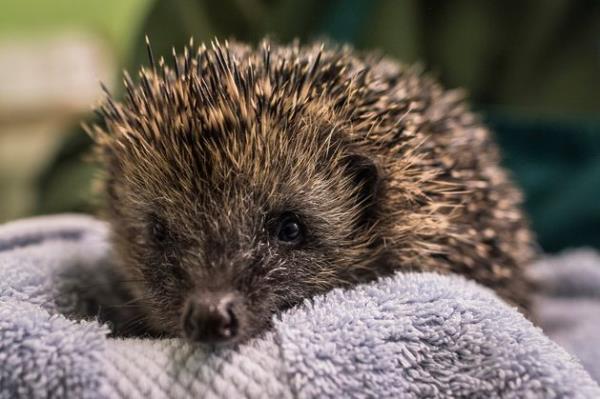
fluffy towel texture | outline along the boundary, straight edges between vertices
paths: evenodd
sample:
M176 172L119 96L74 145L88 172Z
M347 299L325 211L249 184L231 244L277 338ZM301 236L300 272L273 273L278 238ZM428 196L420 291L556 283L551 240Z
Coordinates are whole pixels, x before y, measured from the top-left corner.
M532 266L531 275L542 289L541 294L537 301L537 309L541 325L544 330L551 338L580 359L586 369L596 381L600 382L600 254L590 249L581 249L550 258L545 259Z
M123 339L106 337L108 329L93 320L77 321L64 316L84 313L93 299L112 304L121 296L112 282L105 225L92 219L79 216L59 216L20 221L0 227L0 398L119 397L133 398L236 397L447 397L451 396L494 397L600 397L600 388L578 362L510 307L499 301L491 291L458 277L445 277L432 274L401 274L346 291L336 290L291 310L276 320L274 331L237 348L210 349L190 346L179 340ZM584 357L590 348L598 348L589 333L599 320L577 320L577 313L559 309L571 301L586 301L597 316L600 260L587 255L588 262L577 270L594 278L566 279L560 274L573 275L559 268L554 272L547 263L535 266L536 276L550 288L541 301L543 322L551 320L552 332L563 345L583 358L589 371L598 373L599 356ZM581 300L579 287L584 287L589 297ZM555 262L566 263L566 258L558 258Z

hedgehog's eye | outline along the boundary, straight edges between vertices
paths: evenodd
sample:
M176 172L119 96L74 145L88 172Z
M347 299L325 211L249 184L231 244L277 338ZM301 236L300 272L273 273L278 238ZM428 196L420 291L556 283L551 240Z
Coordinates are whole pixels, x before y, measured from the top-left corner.
M292 244L296 244L300 243L303 239L304 233L304 229L302 225L297 216L292 213L288 213L283 215L280 219L279 224L277 231L277 236L280 241Z
M168 237L168 233L167 229L162 221L157 219L152 220L151 229L151 233L152 237L155 241L160 243L165 241Z

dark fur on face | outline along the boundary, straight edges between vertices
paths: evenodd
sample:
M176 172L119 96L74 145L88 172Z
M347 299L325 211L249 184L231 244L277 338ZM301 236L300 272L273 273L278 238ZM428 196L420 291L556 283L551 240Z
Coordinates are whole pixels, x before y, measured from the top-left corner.
M145 304L150 325L155 331L200 341L243 340L267 329L273 315L317 294L372 279L395 270L429 270L461 273L495 289L501 297L526 309L528 286L521 269L532 257L531 236L519 208L520 196L499 166L497 150L488 132L466 108L458 93L443 91L436 82L414 70L384 59L356 54L347 48L324 49L319 46L280 46L264 42L257 51L244 45L218 44L175 58L173 68L161 61L141 73L137 87L126 77L127 96L121 104L109 97L100 110L106 126L90 129L106 171L107 215L112 225L114 244L124 269L134 283L134 295Z

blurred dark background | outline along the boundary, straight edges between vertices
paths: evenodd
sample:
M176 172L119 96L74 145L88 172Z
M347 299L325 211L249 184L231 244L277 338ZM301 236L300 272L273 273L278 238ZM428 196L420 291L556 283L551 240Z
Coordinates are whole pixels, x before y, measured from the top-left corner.
M99 79L118 93L122 68L134 72L147 61L143 37L149 34L156 55L169 55L173 46L179 50L194 36L196 43L214 38L233 38L254 43L266 35L283 42L298 38L303 41L325 38L350 43L360 49L375 49L408 63L420 63L449 88L466 87L471 103L494 131L504 151L504 162L527 195L526 207L543 248L552 252L568 247L588 245L600 248L600 2L595 0L502 0L491 1L461 0L438 1L298 0L129 0L81 1L4 0L0 8L0 221L36 214L63 212L94 212L95 204L91 181L95 166L84 160L91 142L78 126L81 121L93 121L90 110L100 97Z

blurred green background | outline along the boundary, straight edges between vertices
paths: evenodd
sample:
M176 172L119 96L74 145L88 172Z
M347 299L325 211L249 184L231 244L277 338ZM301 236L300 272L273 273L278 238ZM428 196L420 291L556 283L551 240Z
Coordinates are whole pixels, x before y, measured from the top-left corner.
M63 212L94 212L95 204L91 181L96 166L84 160L91 143L79 127L81 121L92 121L91 108L100 98L99 80L104 82L117 94L123 67L133 72L146 61L143 35L150 35L156 55L169 55L172 47L181 48L193 36L197 42L209 40L215 36L257 42L264 34L285 42L297 37L304 41L325 38L350 43L361 49L376 49L408 63L420 62L448 87L465 87L470 94L471 103L494 130L504 151L504 162L526 193L526 206L543 248L552 252L567 247L589 245L600 248L600 2L595 0L508 0L502 1L450 0L446 1L290 0L122 0L3 0L0 4L0 222L30 215Z

